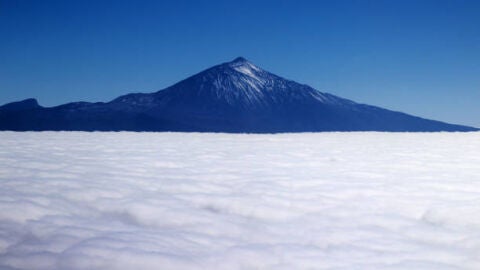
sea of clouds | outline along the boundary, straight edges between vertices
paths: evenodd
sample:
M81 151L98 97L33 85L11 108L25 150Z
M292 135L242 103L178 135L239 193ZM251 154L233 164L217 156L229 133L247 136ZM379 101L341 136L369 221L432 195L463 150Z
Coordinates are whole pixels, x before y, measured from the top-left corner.
M469 269L480 269L480 133L336 133L261 135L169 133L0 132L0 270L36 269L75 270L174 269Z

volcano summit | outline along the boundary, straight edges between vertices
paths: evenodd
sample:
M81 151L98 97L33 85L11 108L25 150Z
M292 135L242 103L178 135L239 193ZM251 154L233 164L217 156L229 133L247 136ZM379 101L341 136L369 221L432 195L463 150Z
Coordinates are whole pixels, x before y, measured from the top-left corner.
M171 131L251 133L340 131L475 131L475 128L434 121L355 102L316 90L309 86L285 79L262 69L243 58L239 57L232 61L215 66L190 77L167 88L153 93L139 93L123 95L107 103L74 102L54 107L41 107L35 99L29 99L0 106L0 130L32 131L51 130L104 131Z

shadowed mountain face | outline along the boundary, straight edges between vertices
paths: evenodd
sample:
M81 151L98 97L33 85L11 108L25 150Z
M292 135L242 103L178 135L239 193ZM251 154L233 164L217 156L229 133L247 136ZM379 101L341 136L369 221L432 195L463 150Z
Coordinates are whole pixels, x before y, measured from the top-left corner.
M478 129L470 127L450 124L421 118L372 106L361 104L329 94L320 92L308 86L279 77L260 68L241 57L230 62L215 66L188 78L172 86L154 93L124 95L106 103L75 102L48 108L39 106L35 98L7 104L0 108L0 130L51 130L118 131L122 130L137 131L188 131L211 132L245 132L260 133L326 131L473 131Z

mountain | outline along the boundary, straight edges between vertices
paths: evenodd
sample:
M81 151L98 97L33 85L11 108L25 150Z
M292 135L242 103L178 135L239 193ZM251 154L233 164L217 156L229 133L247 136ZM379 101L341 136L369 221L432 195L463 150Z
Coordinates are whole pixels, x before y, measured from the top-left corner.
M359 103L315 90L310 86L285 79L262 69L243 58L239 57L232 61L218 65L201 72L165 89L152 93L137 93L124 95L105 103L74 102L54 107L41 107L35 99L29 99L0 106L0 130L14 130L18 131L37 130L49 130L118 131L122 130L137 131L173 131L273 133L280 132L351 131L473 131L479 129L430 120Z

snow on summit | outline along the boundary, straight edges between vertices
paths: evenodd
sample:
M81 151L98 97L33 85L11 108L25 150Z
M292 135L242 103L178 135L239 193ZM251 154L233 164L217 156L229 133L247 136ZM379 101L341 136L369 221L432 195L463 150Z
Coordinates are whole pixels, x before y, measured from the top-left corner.
M0 270L78 270L237 269L415 269L429 270L480 269L479 249L480 245L480 133L314 133L270 135L188 133L168 133L0 132Z
M247 61L245 58L240 57L227 64L228 67L231 68L241 74L243 76L238 76L238 74L229 73L229 79L233 81L234 87L233 88L228 85L220 86L225 88L227 91L233 89L239 89L245 91L250 97L259 95L263 96L262 91L265 87L269 80L268 76L265 76L266 72L257 67L253 64ZM258 93L252 93L248 90L253 89ZM258 96L253 98L258 99Z
M261 72L261 69L249 62L245 59L240 57L240 58L235 59L234 61L230 63L230 66L237 71L246 75L252 78L256 79L260 81L261 79L254 73L257 72Z

